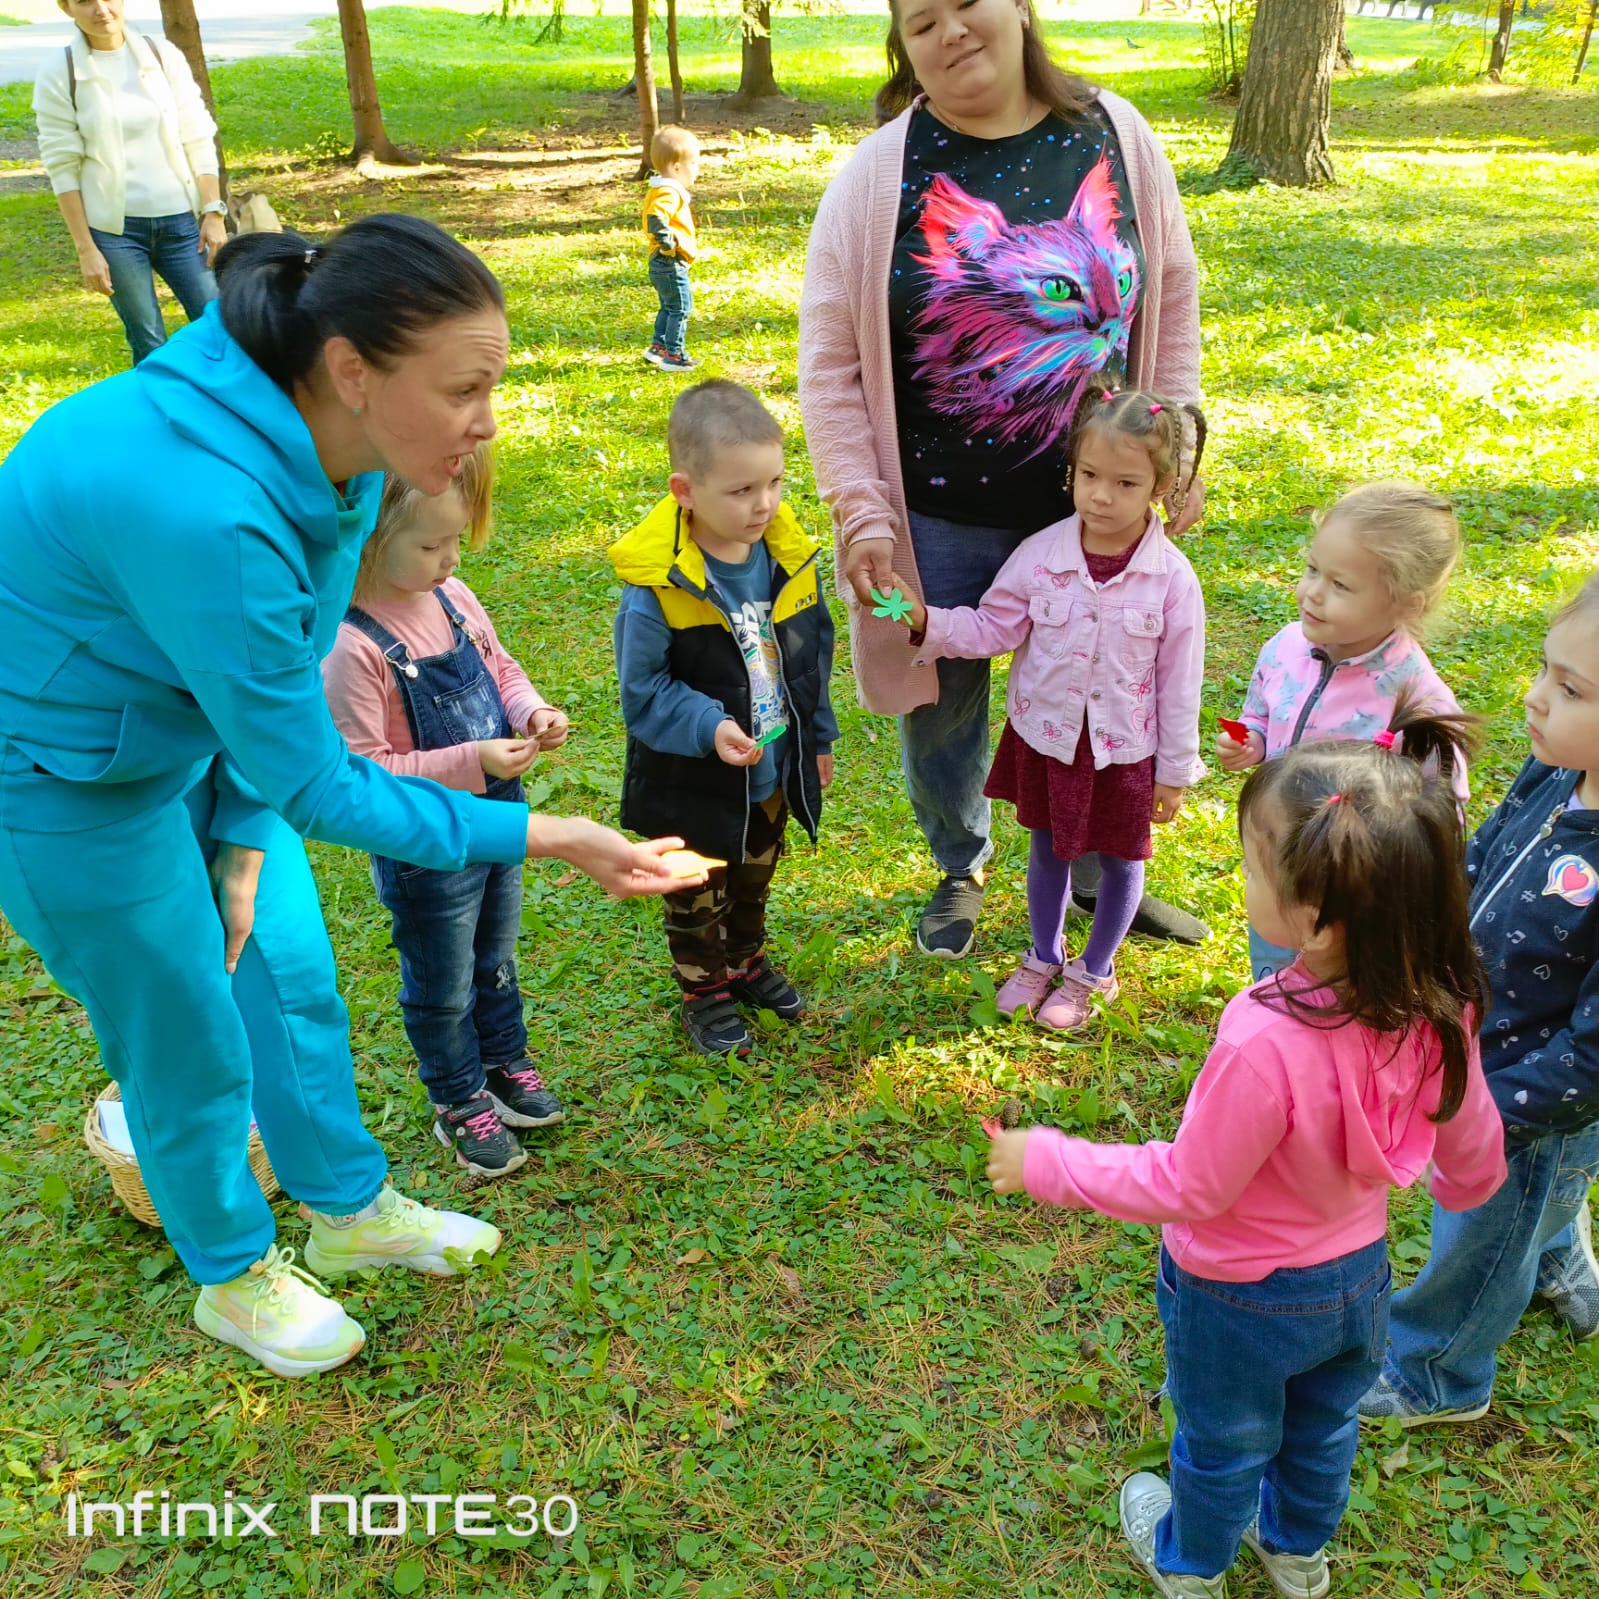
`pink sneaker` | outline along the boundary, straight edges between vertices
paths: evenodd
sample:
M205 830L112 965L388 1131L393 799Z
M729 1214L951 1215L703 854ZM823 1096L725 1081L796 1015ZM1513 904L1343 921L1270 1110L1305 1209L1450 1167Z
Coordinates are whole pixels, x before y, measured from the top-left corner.
M1059 1031L1080 1030L1090 1018L1093 997L1097 994L1108 1004L1118 996L1119 984L1114 973L1104 977L1097 977L1087 971L1079 958L1066 964L1062 972L1059 986L1034 1016L1040 1026Z
M1054 981L1061 975L1062 968L1059 964L1042 961L1029 949L1020 966L1005 983L996 996L996 1007L1001 1016L1012 1017L1019 1013L1035 1015Z

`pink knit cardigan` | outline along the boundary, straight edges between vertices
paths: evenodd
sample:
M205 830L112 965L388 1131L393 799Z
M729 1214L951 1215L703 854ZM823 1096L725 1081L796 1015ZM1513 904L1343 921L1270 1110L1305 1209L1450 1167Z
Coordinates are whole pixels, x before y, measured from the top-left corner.
M910 542L897 434L888 313L888 283L900 198L909 110L863 140L823 194L811 229L800 308L799 395L805 433L819 494L831 508L838 556L858 536L893 536L895 570L921 591ZM1120 143L1146 264L1144 288L1129 347L1129 380L1181 400L1198 399L1200 337L1195 256L1171 164L1148 123L1127 101L1102 89L1098 93ZM873 713L901 714L938 699L935 665L910 647L904 627L872 616L840 582L849 609L851 652L860 703Z

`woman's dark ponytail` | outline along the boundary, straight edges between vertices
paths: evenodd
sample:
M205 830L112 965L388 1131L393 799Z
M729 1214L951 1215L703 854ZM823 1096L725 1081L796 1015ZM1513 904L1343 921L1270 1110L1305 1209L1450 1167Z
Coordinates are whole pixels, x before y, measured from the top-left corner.
M310 379L328 338L345 336L369 364L387 370L430 328L448 319L504 308L503 290L491 270L459 241L431 222L397 213L378 213L351 224L318 248L294 232L245 234L234 238L218 254L215 265L223 324L252 360L286 393Z

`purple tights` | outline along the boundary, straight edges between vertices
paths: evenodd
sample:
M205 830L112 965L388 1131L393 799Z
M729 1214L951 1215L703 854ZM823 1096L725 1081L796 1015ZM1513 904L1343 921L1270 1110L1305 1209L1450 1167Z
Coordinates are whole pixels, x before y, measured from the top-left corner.
M1145 863L1100 853L1102 874L1090 935L1081 958L1089 974L1102 977L1110 974L1116 951L1127 934L1143 894ZM1037 830L1032 831L1027 884L1030 927L1037 959L1064 965L1063 926L1071 879L1071 862L1056 857L1050 832Z

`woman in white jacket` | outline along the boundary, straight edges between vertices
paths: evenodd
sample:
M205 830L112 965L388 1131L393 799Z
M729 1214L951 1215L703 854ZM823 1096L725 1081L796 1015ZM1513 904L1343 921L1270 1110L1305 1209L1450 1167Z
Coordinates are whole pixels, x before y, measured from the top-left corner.
M48 60L36 80L33 99L42 158L78 255L84 285L109 296L124 325L135 365L166 340L153 278L157 270L193 321L217 293L209 262L225 240L225 204L220 198L213 122L183 55L164 39L151 40L123 27L124 0L58 0L61 10L75 23L79 34L61 54Z

